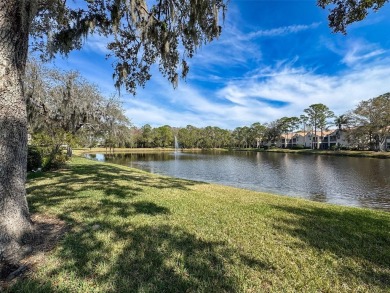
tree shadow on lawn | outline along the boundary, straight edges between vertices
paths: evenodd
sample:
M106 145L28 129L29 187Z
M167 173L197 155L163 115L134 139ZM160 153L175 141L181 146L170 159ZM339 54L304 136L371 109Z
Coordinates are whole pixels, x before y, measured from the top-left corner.
M176 188L184 190L188 190L188 187L200 183L193 181L169 177L165 177L152 174L146 174L143 172L135 169L127 170L111 165L104 165L100 164L98 165L75 165L71 166L70 170L64 170L65 172L61 176L60 183L70 183L90 181L96 182L100 184L110 184L114 181L131 181L136 182L139 187L154 187L159 189L170 188ZM93 173L91 173L91 166L93 166Z
M50 268L41 279L28 279L17 284L11 291L16 292L53 292L62 291L67 292L68 288L77 288L88 287L91 292L97 291L110 292L240 292L240 282L236 272L238 266L260 270L274 270L272 266L229 247L227 243L220 241L210 241L202 239L179 227L163 224L141 225L135 225L128 221L121 221L103 220L90 225L79 226L65 237L54 254L56 264L54 268ZM141 214L153 216L158 216L169 213L168 209L149 202L136 202L134 214ZM59 287L51 285L58 283L60 279ZM69 217L68 222L73 220Z
M115 278L116 290L122 292L237 292L239 285L237 278L228 271L227 264L232 264L237 261L233 259L234 252L223 242L213 242L200 239L180 228L163 225L155 227L148 226L135 229L128 234L132 240L122 251L111 271L116 272Z
M350 258L360 263L360 269L356 266L349 265L344 262L342 274L345 276L354 276L360 279L367 284L372 284L380 287L384 289L390 290L390 217L384 214L375 214L369 211L358 209L347 209L340 211L327 208L306 207L272 206L277 209L283 211L283 218L276 222L275 227L283 233L287 233L302 240L307 244L320 251L328 251L334 254L340 259L345 259ZM366 268L361 271L361 267Z
M60 265L47 273L48 278L27 280L31 286L45 288L45 292L58 291L58 288L54 289L50 286L57 280L73 276L71 282L80 283L85 282L84 286L90 286L90 291L117 292L240 292L240 280L229 267L241 265L249 267L253 265L254 269L270 270L272 267L259 261L243 255L229 247L224 242L203 240L180 228L166 225L133 227L123 226L114 227L101 223L97 231L90 227L85 230L67 236L56 253ZM124 241L125 245L121 249L120 253L112 254L112 247L98 237L99 233L108 233L112 235L111 243ZM13 288L19 292L20 287ZM69 284L64 283L65 289Z
M82 165L52 174L39 176L32 180L29 192L32 196L29 199L33 210L40 211L46 206L51 213L51 206L61 206L60 210L53 211L73 228L59 244L57 249L53 254L55 266L47 269L43 276L38 279L31 278L18 283L11 289L15 292L39 292L70 291L86 286L91 291L118 292L239 292L240 283L236 271L238 267L257 270L273 270L272 266L234 249L224 242L201 239L183 228L164 224L158 219L171 213L169 209L149 201L133 199L144 191L150 180L158 188L177 188L186 189L197 183L192 181L157 177L150 178L136 171L128 171L110 166L94 166L94 174L89 174ZM124 187L117 181L130 180L136 181L124 195L118 191ZM102 195L94 197L80 194L92 189L101 190ZM49 177L58 183L37 186L40 180ZM136 216L154 217L145 220L133 221Z
M107 185L114 185L115 181L120 181L135 182L137 186L137 190L140 192L142 187L154 187L159 189L170 188L176 188L184 190L187 190L189 186L199 184L199 182L188 180L169 177L165 177L151 174L149 175L135 169L129 170L125 170L119 167L110 165L96 164L87 165L81 164L73 164L73 165L57 171L41 173L30 173L28 181L33 184L37 181L41 180L44 178L55 180L55 185L65 187L69 184L81 184L85 186L84 188L103 187ZM41 185L37 187L41 189L46 185ZM31 188L33 191L34 187ZM49 184L49 186L54 184Z
M32 173L29 177L29 186L27 189L28 198L30 209L34 212L38 211L42 208L66 203L66 201L78 201L78 204L83 205L83 198L87 199L95 197L97 202L100 200L103 204L110 204L112 208L114 203L118 202L118 207L128 205L128 200L140 195L148 188L165 189L170 188L184 190L188 190L190 186L200 183L188 180L150 175L145 174L137 170L124 170L118 167L110 165L94 164L89 165L76 164L61 170L45 173ZM51 182L47 184L39 184L39 182L48 178ZM101 193L103 193L105 197L101 197ZM123 201L116 201L118 199L123 199Z

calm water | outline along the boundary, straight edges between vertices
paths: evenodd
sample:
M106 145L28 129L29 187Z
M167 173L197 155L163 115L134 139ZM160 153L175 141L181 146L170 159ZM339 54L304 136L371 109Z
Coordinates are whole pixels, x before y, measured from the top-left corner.
M113 154L88 155L89 158L120 164L141 169L153 173L194 180L216 183L249 189L285 195L302 197L317 201L334 203L342 205L366 207L390 211L390 160L382 159L308 155L273 153L233 152L210 152L182 153L171 153Z

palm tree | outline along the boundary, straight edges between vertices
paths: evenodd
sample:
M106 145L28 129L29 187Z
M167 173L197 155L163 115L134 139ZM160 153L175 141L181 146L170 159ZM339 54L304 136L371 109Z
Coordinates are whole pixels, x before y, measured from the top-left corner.
M349 117L345 114L341 114L343 115L337 116L335 118L334 123L337 127L340 132L343 130L343 126L348 126L348 125L350 121Z

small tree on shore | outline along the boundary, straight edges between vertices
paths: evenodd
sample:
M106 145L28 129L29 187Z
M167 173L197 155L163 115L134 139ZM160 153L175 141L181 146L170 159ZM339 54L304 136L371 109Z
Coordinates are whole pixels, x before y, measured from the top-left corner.
M368 141L368 148L379 151L384 151L386 140L390 135L390 93L384 94L366 101L361 101L351 114L354 124L354 128L351 132L350 139L359 138L359 141Z
M318 149L320 145L320 140L318 136L317 135L317 130L320 129L321 133L321 138L323 135L323 131L327 124L327 119L333 117L334 113L325 105L320 103L318 104L313 104L308 107L304 111L307 115L309 119L309 121L312 126L314 130L314 136L312 136L312 148L316 148ZM313 143L314 137L316 141L316 144Z
M27 108L29 131L33 138L32 142L41 148L44 156L44 168L49 169L56 166L65 160L61 150L61 145L67 145L67 156L71 156L71 147L76 143L76 135L80 134L80 130L85 129L84 134L95 136L104 134L106 138L110 137L113 142L118 144L120 139L124 139L123 134L125 130L122 126L129 127L129 122L120 104L114 98L108 99L103 97L96 86L83 79L78 72L67 72L54 69L48 69L37 62L33 61L28 63L25 81Z

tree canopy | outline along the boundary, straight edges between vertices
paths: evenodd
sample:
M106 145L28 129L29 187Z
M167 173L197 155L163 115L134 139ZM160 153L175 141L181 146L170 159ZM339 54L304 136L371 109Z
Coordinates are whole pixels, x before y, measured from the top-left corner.
M195 1L181 0L160 0L148 7L149 2L142 0L133 1L123 0L85 0L83 4L76 5L62 0L43 0L34 1L37 5L37 13L31 27L32 49L40 51L43 58L48 59L53 58L56 53L67 54L72 50L81 48L85 39L88 35L95 34L105 37L113 36L107 47L111 51L110 56L115 57L114 72L117 87L124 86L128 92L135 93L137 85L144 86L147 80L151 78L150 69L152 64L158 63L160 71L176 87L180 75L183 79L187 75L189 68L186 60L193 56L197 48L219 36L221 32L220 18L224 18L226 3L222 0L199 0Z
M364 147L368 145L371 149L383 151L386 140L390 135L390 93L386 93L379 96L359 103L357 107L350 113L349 118L353 128L350 134L349 139Z
M330 26L334 32L340 32L346 35L346 30L347 26L351 24L362 20L372 11L376 12L386 4L388 0L324 0L317 0L317 5L324 9L330 5L330 12L328 18Z

